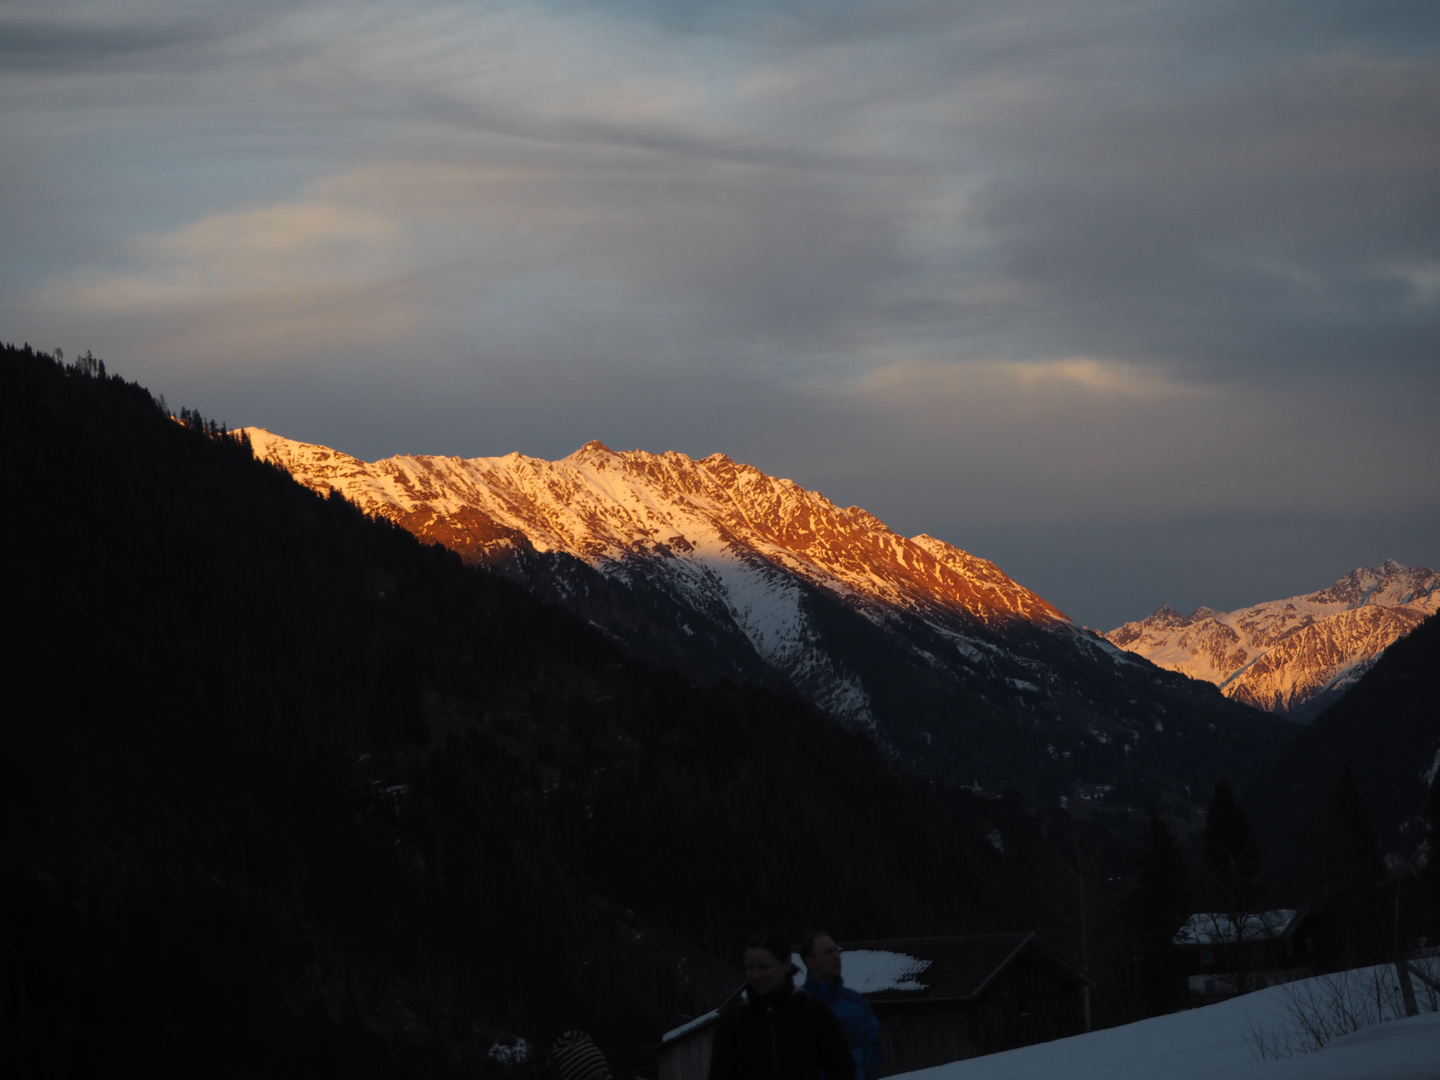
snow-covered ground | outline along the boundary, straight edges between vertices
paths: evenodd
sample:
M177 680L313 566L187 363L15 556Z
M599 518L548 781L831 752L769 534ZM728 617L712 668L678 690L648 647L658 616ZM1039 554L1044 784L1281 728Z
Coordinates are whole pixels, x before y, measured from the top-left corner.
M1278 986L1210 1006L1070 1038L905 1074L911 1080L1222 1080L1440 1080L1440 995L1414 979L1420 1017L1404 1018L1393 966L1380 966ZM1320 1022L1338 1030L1365 1026L1330 1038L1322 1048L1305 1052L1306 1030ZM1440 966L1432 957L1426 967L1433 972ZM1282 1057L1287 1047L1297 1053Z

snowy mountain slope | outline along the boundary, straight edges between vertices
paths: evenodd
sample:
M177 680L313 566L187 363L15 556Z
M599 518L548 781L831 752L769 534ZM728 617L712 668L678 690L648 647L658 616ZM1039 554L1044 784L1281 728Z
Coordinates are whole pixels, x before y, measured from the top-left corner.
M679 453L616 452L595 441L556 462L518 455L471 459L402 456L371 463L254 428L247 431L255 452L318 492L335 489L362 508L459 552L468 561L514 576L539 595L568 607L641 655L699 676L784 684L929 771L1002 786L1020 776L1031 793L1055 799L1083 784L1112 787L1127 769L1145 785L1201 790L1238 745L1245 760L1258 760L1277 735L1256 714L1226 705L1220 695L1158 670L1082 628L992 564L927 535L902 538L862 508L836 506L820 494L717 454L697 461Z
M677 570L695 591L751 588L742 579L764 578L763 562L855 600L873 616L892 606L924 615L963 614L988 625L1020 618L1040 624L1069 623L1063 614L989 563L924 534L911 539L900 537L859 507L842 509L818 494L718 454L696 461L678 453L615 452L595 441L556 463L512 454L498 458L395 457L372 465L325 448L291 441L254 428L248 430L257 455L275 461L313 489L336 488L367 511L407 522L422 536L446 523L458 539L469 529L471 544L451 544L467 554L513 544L520 533L538 550L564 550L617 573L638 555L678 560ZM764 605L767 615L755 610L756 631L777 605Z
M1167 669L1211 682L1233 699L1280 714L1301 718L1312 716L1356 681L1388 646L1440 607L1440 576L1427 567L1409 568L1388 559L1380 568L1358 568L1325 590L1223 613L1202 607L1187 617L1165 606L1143 620L1127 623L1105 634L1106 639Z
M320 447L248 429L257 456L276 462L316 491L334 488L368 512L392 519L419 535L446 543L476 563L494 562L519 547L574 555L608 577L662 587L703 621L731 621L757 654L824 707L867 724L873 723L865 690L815 645L815 632L806 611L809 586L822 590L883 628L902 612L931 624L971 656L981 647L972 631L1021 621L1056 629L1075 630L1062 613L988 563L927 535L904 539L859 507L840 508L817 493L717 454L698 461L678 453L615 452L595 441L553 463L515 454L497 458L396 457L372 464Z

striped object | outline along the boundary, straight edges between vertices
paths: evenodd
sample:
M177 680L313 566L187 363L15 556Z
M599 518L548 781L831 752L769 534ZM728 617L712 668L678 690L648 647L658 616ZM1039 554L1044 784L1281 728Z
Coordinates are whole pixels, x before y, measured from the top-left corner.
M605 1058L588 1033L572 1030L561 1035L552 1046L552 1057L558 1069L561 1080L611 1080L611 1074Z

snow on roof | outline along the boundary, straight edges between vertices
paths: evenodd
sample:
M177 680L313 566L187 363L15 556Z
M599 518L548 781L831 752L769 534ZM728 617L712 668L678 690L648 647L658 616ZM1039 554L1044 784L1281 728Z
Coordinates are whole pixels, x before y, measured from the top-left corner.
M1176 945L1204 945L1275 939L1281 937L1291 929L1299 912L1294 909L1277 909L1270 911L1241 915L1238 925L1228 915L1221 913L1198 913L1191 915L1187 921L1176 933L1173 940Z
M685 1024L666 1032L662 1037L662 1043L667 1043L683 1036L694 1030L702 1027L718 1017L720 1009L716 1008L693 1019Z
M867 994L890 990L924 990L928 985L917 978L931 965L931 961L900 952L866 949L847 950L843 954L843 979L846 986L862 994Z

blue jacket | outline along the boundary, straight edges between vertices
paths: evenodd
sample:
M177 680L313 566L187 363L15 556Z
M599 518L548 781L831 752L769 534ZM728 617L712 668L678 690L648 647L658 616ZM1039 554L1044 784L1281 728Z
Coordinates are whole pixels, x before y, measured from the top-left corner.
M878 1080L882 1059L878 1020L866 999L859 993L843 986L843 980L834 982L817 978L814 974L807 973L803 989L818 1000L829 1006L841 1023L854 1058L856 1080Z

